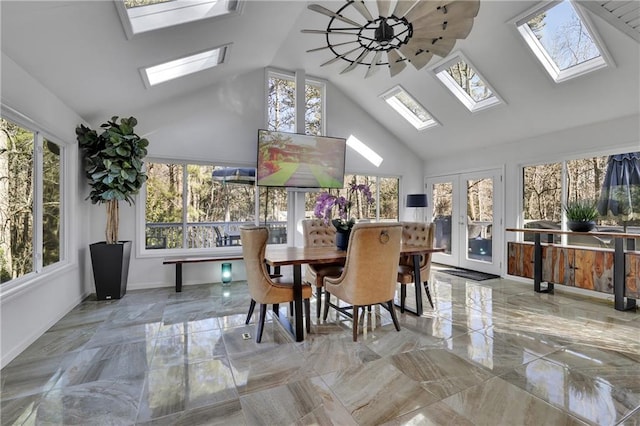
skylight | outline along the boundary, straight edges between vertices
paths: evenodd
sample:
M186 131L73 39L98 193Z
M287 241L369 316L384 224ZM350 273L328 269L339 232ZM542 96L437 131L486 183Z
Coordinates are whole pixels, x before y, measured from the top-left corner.
M174 60L161 64L145 68L141 70L146 87L152 86L197 72L212 68L224 62L228 47L228 45Z
M238 13L240 9L240 0L115 0L117 8L125 29L126 34L130 38L136 34L182 24L194 21Z
M412 97L400 86L397 86L379 96L382 98L398 113L418 130L422 130L440 124L427 112L428 111Z
M378 168L384 159L379 155L367 145L354 136L350 135L346 142L347 146L351 147L353 149Z
M549 2L530 10L515 21L518 30L522 37L549 74L557 83L589 72L607 66L610 61L603 45L599 40L586 15L569 0L564 0L560 2Z
M495 92L477 70L462 53L457 53L450 59L434 68L433 71L438 79L462 102L469 111L474 112L502 103L502 100L497 96Z

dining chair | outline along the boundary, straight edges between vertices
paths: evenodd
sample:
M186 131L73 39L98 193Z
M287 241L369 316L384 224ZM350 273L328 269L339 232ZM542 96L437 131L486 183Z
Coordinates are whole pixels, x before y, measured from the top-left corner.
M302 224L304 247L335 247L336 229L332 224L328 224L322 219L304 219ZM316 287L316 317L320 318L323 289L323 279L327 276L335 277L341 275L345 263L341 262L340 263L322 264L307 264L305 267L304 282Z
M338 277L324 277L324 284L326 296L324 310L324 319L326 320L330 306L353 318L353 342L357 341L359 308L376 304L382 304L390 313L395 327L398 332L400 328L394 309L395 282L401 245L402 225L398 223L357 223L352 230L347 250L346 262L342 274ZM333 305L330 301L331 294L354 307L351 316L337 304Z
M294 302L293 283L284 277L274 279L270 276L264 261L267 241L269 234L267 227L263 226L247 226L240 226L240 232L248 286L252 301L246 323L248 323L256 303L260 303L260 316L257 324L256 343L261 342L266 315L267 305L272 304L274 315L279 316L279 303ZM310 298L312 293L310 285L302 284L302 297L304 302L307 332L310 333Z
M435 224L422 222L402 222L402 241L405 246L417 246L430 248L434 247ZM414 283L419 286L415 281L414 273L413 256L405 255L400 256L397 274L397 282L401 284L401 289L400 301L401 313L405 312L406 285ZM428 300L432 308L434 305L430 294L428 282L430 277L431 261L431 254L422 254L420 262L420 276L423 283Z

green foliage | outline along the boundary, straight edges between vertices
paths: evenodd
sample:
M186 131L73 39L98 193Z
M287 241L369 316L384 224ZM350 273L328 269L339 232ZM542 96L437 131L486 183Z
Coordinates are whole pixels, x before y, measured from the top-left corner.
M77 139L86 159L85 174L89 181L91 188L89 197L94 204L106 202L110 200L125 200L130 204L134 201L132 195L136 195L147 178L143 170L143 164L142 160L147 154L148 139L141 138L133 131L138 122L134 117L122 118L118 124L118 117L114 116L110 121L101 125L104 130L101 134L81 124L76 129Z
M569 221L583 222L587 222L595 220L598 216L598 213L595 202L588 200L577 200L567 204L563 206L563 208Z

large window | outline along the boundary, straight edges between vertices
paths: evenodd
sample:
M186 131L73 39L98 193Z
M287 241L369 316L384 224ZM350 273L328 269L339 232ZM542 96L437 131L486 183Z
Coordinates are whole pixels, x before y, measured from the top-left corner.
M46 138L36 129L31 129L0 117L0 282L4 283L29 274L41 272L44 268L57 263L62 259L61 244L62 240L61 223L61 187L62 147Z
M246 223L254 224L255 220L255 187L253 181L255 174L254 168L226 167L180 163L147 162L148 180L146 184L145 225L145 233L146 249L204 249L239 245L239 226Z
M640 233L640 190L637 184L628 185L620 182L614 187L614 191L606 191L607 183L606 177L612 155L575 159L562 162L527 166L523 167L523 191L524 223L525 227L552 229L561 229L563 218L563 204L575 201L583 201L600 206L600 214L596 221L598 231L624 231L632 233ZM627 168L616 171L621 176L633 174L635 170L640 170L640 155L627 154L618 166ZM624 194L625 206L620 207L619 199L610 204L616 211L604 206L612 193ZM608 242L593 238L594 245L606 246Z
M399 179L394 177L364 176L360 175L346 174L344 181L344 188L339 190L328 190L331 194L343 196L349 200L348 188L351 183L369 185L373 197L375 201L372 205L364 202L361 193L351 194L352 207L350 212L351 216L358 220L381 221L397 221L399 217ZM305 217L310 218L314 218L314 210L318 193L306 193L305 200Z

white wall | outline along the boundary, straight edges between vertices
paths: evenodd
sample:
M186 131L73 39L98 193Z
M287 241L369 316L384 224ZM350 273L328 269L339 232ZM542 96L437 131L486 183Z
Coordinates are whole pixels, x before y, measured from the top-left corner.
M1 365L4 366L83 299L92 290L83 278L84 261L86 246L86 221L83 204L83 189L79 186L78 159L77 146L75 140L75 127L82 119L29 75L3 53L2 58L2 105L23 115L25 119L35 122L53 137L64 143L68 168L65 172L65 213L69 213L64 231L71 237L66 262L54 271L49 271L30 281L18 280L0 286L1 357Z
M264 96L265 86L265 71L260 69L196 93L187 94L168 103L135 114L139 122L138 133L150 139L149 157L177 159L224 164L256 166L257 130L265 126ZM378 169L351 149L347 149L346 162L347 172L376 174L386 176L401 176L403 193L420 191L423 185L422 162L398 140L331 84L327 82L327 135L345 137L352 134L365 143L385 159ZM149 258L136 256L131 260L128 289L135 289L174 285L175 266L161 264L163 255ZM220 281L220 264L205 263L188 265L183 268L184 284ZM120 239L136 240L136 209L121 203L120 214ZM90 240L104 240L104 207L91 207L90 212L91 219ZM242 262L233 262L233 279L244 279L244 271Z

